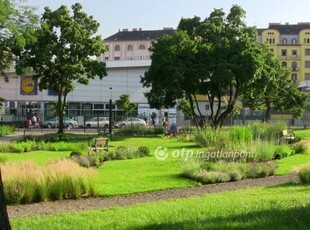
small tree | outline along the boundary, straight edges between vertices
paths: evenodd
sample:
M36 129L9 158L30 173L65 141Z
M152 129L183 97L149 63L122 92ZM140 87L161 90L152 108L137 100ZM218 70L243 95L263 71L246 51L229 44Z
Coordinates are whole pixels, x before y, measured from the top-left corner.
M63 116L66 105L66 98L68 93L74 90L74 82L87 85L90 79L94 79L97 75L101 78L107 75L106 70L105 63L99 62L91 57L104 53L105 49L101 37L95 35L99 26L99 23L82 11L82 7L78 2L72 6L72 15L66 6L62 6L58 9L52 12L47 6L41 20L40 27L35 30L35 39L27 44L25 49L17 53L18 59L18 67L19 73L23 73L30 66L35 73L35 78L39 79L39 85L40 89L50 89L57 93L58 98L56 104L56 110L59 117L59 133L63 133Z
M121 95L119 100L116 100L116 104L118 108L123 110L126 118L127 118L130 113L136 108L136 104L130 102L129 95L130 94L124 94L122 95Z

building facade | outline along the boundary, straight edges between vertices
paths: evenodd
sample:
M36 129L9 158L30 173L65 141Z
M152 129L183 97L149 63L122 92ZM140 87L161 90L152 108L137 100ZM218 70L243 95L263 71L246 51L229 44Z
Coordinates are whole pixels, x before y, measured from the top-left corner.
M270 23L268 28L264 29L258 29L258 41L261 43L265 43L269 44L274 53L279 59L282 65L288 68L291 72L291 80L300 82L301 84L305 84L305 81L310 81L310 23L287 24L274 23Z

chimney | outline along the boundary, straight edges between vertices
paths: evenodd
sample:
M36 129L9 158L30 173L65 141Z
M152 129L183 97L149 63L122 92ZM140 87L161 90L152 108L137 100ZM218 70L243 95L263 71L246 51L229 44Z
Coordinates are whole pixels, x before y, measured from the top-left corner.
M139 31L142 31L142 28L139 28Z
M133 31L137 31L137 28L133 28L132 32Z
M124 32L128 32L129 31L128 28L124 28L123 31Z

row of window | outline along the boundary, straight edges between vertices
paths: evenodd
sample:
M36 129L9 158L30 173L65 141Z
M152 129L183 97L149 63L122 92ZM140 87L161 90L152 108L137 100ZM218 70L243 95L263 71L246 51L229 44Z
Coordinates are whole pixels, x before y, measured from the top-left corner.
M287 49L281 49L281 56L287 56L288 52ZM292 57L297 57L297 52L298 54L297 50L292 50L291 53ZM310 49L305 49L305 56L310 56Z
M139 50L145 50L146 48L147 47L143 44L140 44L138 47ZM133 51L133 45L130 45L130 43L127 47L127 51ZM114 51L120 51L120 45L115 45L114 47ZM109 51L109 47L110 46L106 45L106 50Z
M292 62L291 65L292 70L296 71L297 69L298 71L297 62ZM305 61L305 68L310 68L310 61ZM282 64L283 67L287 67L287 62L283 61Z
M149 60L150 58L150 56L133 56L131 57L127 57L126 61L127 60ZM114 59L112 60L117 61L121 60L121 58L117 56L118 57L114 57ZM104 59L105 61L109 61L109 57L105 57Z
M275 38L266 38L266 42L269 44L275 44ZM292 39L290 44L293 45L297 45L298 43L296 38L294 38ZM310 38L304 38L304 44L310 44ZM283 38L282 40L282 44L288 44L288 40L287 38Z

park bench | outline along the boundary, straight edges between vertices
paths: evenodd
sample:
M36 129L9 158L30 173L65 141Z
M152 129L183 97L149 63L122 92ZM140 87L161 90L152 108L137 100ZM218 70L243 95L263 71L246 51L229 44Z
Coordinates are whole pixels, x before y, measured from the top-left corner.
M105 150L108 151L109 149L109 139L107 138L95 138L94 145L93 145L89 147L88 148L88 156L92 150L93 151L97 154L99 154L101 150Z
M284 142L285 140L285 142L290 144L294 142L295 137L293 131L291 130L283 130L282 133L282 137L281 137Z

